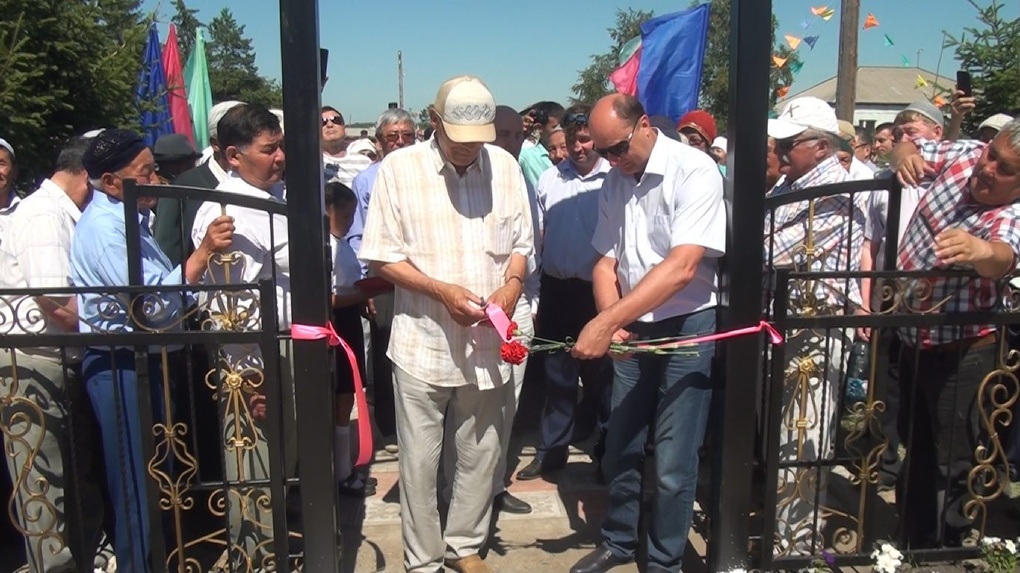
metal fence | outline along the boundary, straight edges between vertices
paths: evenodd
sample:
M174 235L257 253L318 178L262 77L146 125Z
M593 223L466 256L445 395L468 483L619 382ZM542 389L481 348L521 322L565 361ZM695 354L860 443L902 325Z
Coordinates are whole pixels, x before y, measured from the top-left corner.
M10 519L25 538L29 563L40 564L72 560L81 572L104 566L111 550L97 553L103 531L113 540L111 515L127 512L127 499L109 488L111 473L130 480L131 463L103 464L100 450L137 440L145 469L145 504L149 526L145 551L152 571L290 571L301 567L303 547L302 500L328 498L336 492L302 491L297 478L297 420L289 338L278 329L277 285L271 276L252 284L226 280L244 262L236 251L213 256L205 285L141 286L140 220L133 199L140 195L179 198L182 211L187 200L225 204L286 216L286 204L234 194L167 186L141 187L127 184L125 205L131 287L0 290L0 428L15 489L6 503ZM114 317L127 327L106 329L79 316L84 332L42 333L47 320L36 302L68 300L84 296L98 296L101 317ZM89 357L103 360L113 384L112 403L97 403L89 398L92 369ZM191 298L186 311L170 320L152 320L168 297ZM116 412L117 435L97 431L96 418ZM181 228L184 243L190 241L190 230ZM327 456L325 470L331 477L332 467Z
M1020 323L1020 295L1005 277L983 291L978 306L965 312L955 306L956 297L978 277L971 272L935 269L917 272L851 270L856 266L854 243L863 231L855 215L846 217L841 228L827 227L822 214L837 209L850 209L870 192L888 193L888 223L884 237L886 269L893 268L898 246L899 188L890 178L818 187L767 198L769 214L789 205L803 206L805 237L780 263L767 265L765 276L766 311L786 342L765 352L758 398L757 452L759 500L752 539L752 562L764 570L795 570L810 565L827 554L840 565L871 563L871 553L878 542L892 542L915 564L977 556L982 536L1017 537L1014 482L1020 444L1012 423L1020 392L1017 376L1018 353L1009 328ZM918 333L933 328L955 343L925 347ZM867 280L873 285L872 310L859 312L859 287ZM781 249L770 217L772 239L766 241L766 262ZM976 338L972 325L984 325L993 335ZM839 234L839 241L818 240L828 232Z

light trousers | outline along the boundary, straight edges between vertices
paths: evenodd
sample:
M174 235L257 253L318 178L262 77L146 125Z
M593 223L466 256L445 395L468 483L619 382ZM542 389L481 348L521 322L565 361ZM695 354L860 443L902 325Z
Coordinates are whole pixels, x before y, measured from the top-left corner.
M479 553L487 538L492 509L492 480L503 453L501 445L509 385L502 385L490 390L481 390L472 385L449 387L435 386L410 375L394 364L394 385L399 455L401 521L404 549L405 571L417 573L435 573L443 570L443 558L456 559ZM453 449L456 454L455 469L452 474L452 491L445 531L441 529L438 505L437 483L447 425L454 434ZM454 455L449 449L444 455Z

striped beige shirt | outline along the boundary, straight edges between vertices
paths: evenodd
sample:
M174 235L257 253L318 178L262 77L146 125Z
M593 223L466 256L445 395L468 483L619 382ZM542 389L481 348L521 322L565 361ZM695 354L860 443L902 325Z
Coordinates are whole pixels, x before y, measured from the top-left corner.
M381 163L372 193L359 257L364 260L391 263L406 261L434 280L460 285L484 299L505 284L505 274L513 252L528 258L533 250L533 231L524 178L515 159L503 150L486 144L476 162L461 175L445 160L434 140L392 152ZM392 362L412 376L436 386L476 385L481 389L490 389L509 380L511 366L500 359L500 337L488 323L467 327L457 325L443 304L427 296L398 287L395 294L395 312L388 354Z

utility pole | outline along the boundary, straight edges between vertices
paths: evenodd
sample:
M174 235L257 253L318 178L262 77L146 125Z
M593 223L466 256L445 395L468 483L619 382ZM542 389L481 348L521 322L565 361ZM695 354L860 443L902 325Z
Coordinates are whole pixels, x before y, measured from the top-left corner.
M860 18L860 0L842 0L841 7L840 36L836 100L836 113L837 117L853 123L856 103L856 83L858 67L857 53L858 49L858 30Z
M404 109L404 90L403 85L404 77L402 55L402 51L398 50L397 56L398 72L398 104L400 109Z
M916 66L919 70L920 68L920 60L921 54L924 50L919 48L916 52Z

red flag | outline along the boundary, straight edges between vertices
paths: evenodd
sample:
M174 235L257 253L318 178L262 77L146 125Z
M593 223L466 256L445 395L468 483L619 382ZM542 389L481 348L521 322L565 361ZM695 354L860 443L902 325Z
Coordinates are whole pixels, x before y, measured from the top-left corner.
M872 13L868 13L866 17L865 24L864 22L863 28L866 30L870 28L877 27L880 25L876 17Z
M625 63L610 74L609 79L618 93L624 93L633 96L637 96L637 78L640 65L642 50L640 46Z
M174 133L185 135L191 143L195 145L194 136L180 59L175 26L171 23L163 55L163 64L166 80L170 113L173 121Z

